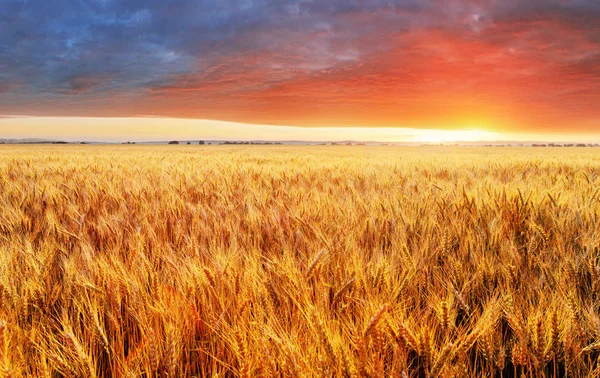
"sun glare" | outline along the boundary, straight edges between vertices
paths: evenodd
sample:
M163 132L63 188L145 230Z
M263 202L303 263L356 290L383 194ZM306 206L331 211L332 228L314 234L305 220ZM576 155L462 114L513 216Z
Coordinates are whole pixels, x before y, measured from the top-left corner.
M438 143L461 142L493 141L500 139L501 135L499 133L487 131L483 131L478 129L470 129L468 130L423 130L421 134L417 139L418 142L429 143Z

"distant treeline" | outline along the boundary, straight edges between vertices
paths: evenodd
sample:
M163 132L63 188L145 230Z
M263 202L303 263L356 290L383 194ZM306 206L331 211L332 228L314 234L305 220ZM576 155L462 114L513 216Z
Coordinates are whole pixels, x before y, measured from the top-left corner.
M488 144L469 144L447 143L427 143L425 144L420 144L421 147L439 147L443 146L450 147L581 147L600 147L600 143L532 143ZM45 141L30 141L8 140L0 140L0 144L58 144L62 145L71 144L91 144L88 142ZM211 143L216 145L282 145L287 143L279 142L241 141L224 141L222 142L213 142ZM349 146L365 146L366 144L362 142L322 142L314 145ZM180 145L179 141L174 140L166 143L170 145ZM380 146L398 146L398 144L379 143ZM211 142L197 141L198 145L210 145ZM134 145L137 143L128 141L120 144L129 145ZM190 145L193 143L187 140L186 144Z
M599 147L600 145L600 144L596 143L596 144L589 143L587 144L583 143L573 144L574 143L568 144L562 144L551 143L547 144L533 144L530 146L535 147Z
M228 145L281 145L284 143L278 142L236 142L226 141L221 143L221 144Z

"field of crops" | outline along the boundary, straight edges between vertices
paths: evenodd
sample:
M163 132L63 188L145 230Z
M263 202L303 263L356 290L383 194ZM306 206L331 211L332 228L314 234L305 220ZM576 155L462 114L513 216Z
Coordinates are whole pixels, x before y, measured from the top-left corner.
M600 375L600 151L596 149L551 149L415 147L162 146L4 146L0 148L0 376L160 377L258 377L478 377L547 376L596 377Z

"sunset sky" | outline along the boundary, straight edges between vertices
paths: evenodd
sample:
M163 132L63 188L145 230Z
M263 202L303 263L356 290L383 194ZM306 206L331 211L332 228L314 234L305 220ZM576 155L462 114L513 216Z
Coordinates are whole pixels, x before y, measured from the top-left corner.
M151 140L167 138L220 139L342 139L426 141L535 139L600 141L600 0L331 0L327 1L205 0L83 0L79 1L1 0L0 9L0 138L31 137L107 140Z

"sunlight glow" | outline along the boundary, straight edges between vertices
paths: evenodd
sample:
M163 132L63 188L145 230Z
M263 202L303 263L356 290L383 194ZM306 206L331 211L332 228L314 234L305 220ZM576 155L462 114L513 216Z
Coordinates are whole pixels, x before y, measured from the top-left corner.
M495 132L483 131L474 129L476 130L421 130L421 136L417 137L416 141L427 143L438 143L459 142L494 141L503 139L501 134Z
M482 126L470 127L460 130L427 129L410 127L303 127L250 124L210 120L150 117L115 118L103 117L55 117L5 116L0 115L0 138L37 138L50 140L112 142L134 141L139 142L164 141L172 140L243 141L261 140L266 141L298 141L321 142L342 141L432 144L442 143L522 141L575 141L596 142L590 135L558 134L521 134L484 131L487 127Z

